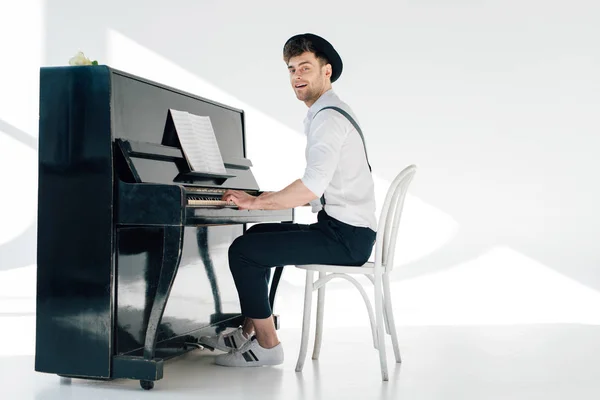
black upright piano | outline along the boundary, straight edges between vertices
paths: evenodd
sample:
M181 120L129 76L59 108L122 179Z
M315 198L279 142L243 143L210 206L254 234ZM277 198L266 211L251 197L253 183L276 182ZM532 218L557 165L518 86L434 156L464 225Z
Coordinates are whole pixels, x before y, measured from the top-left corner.
M67 377L108 380L118 378L138 379L144 389L150 389L163 375L163 361L198 347L198 337L239 325L242 320L237 294L228 266L228 249L233 240L244 233L248 222L293 222L293 210L242 210L222 204L221 196L226 189L240 189L254 195L261 193L251 170L252 164L246 156L244 111L104 66L41 67L40 78L36 341L35 370ZM210 117L227 172L223 175L203 174L192 171L167 121L169 108ZM281 271L278 267L271 280L270 300L273 304Z

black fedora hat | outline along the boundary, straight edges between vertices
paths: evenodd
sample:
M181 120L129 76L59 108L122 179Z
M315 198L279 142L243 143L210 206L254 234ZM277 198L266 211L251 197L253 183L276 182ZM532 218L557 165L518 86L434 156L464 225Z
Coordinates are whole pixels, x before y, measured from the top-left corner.
M323 38L317 35L309 33L305 33L296 35L287 40L285 46L291 41L302 37L311 42L317 53L322 54L328 61L332 68L331 82L335 82L341 75L343 68L342 60L339 54L329 42Z

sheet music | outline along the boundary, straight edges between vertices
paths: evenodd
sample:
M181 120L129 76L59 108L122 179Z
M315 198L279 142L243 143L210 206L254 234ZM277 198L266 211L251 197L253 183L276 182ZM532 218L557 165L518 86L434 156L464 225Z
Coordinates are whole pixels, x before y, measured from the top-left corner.
M183 151L190 164L192 170L198 172L221 174L227 174L209 116L200 116L192 114L188 112L169 109Z

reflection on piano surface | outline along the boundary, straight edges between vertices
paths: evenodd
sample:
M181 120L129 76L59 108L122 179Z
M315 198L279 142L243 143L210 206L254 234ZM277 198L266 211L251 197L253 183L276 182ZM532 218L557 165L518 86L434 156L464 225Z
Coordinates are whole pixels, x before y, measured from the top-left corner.
M226 189L239 189L255 195L261 194L250 168L252 164L246 157L243 111L103 66L84 67L49 67L40 69L40 94L39 170L36 370L68 376L96 379L130 378L140 380L143 388L150 389L154 381L162 378L163 360L197 346L197 337L240 324L241 318L237 295L227 264L228 247L245 229L245 223L266 222L293 222L293 210L242 210L220 199ZM165 119L169 108L210 116L227 174L199 174L191 170ZM270 299L273 303L281 271L278 267L272 281Z

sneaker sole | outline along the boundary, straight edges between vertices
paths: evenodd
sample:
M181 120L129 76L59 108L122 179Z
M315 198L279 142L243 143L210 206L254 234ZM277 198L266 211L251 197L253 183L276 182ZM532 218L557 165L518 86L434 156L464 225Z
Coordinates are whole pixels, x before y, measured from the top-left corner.
M235 367L242 368L250 367L254 368L259 367L264 367L282 365L283 361L279 362L265 363L252 362L254 363L248 362L246 364L240 365L232 365L220 364L216 362L215 363L216 365L224 367L232 367L237 368Z

